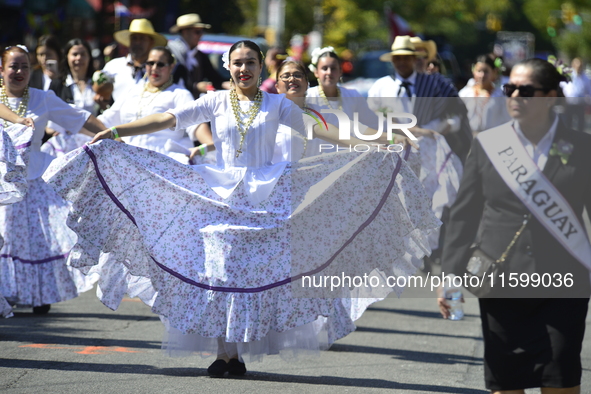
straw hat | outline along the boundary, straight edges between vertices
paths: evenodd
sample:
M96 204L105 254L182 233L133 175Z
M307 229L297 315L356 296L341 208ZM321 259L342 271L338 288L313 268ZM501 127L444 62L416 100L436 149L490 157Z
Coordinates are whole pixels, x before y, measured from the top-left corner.
M117 42L125 46L130 47L130 38L131 34L144 34L149 36L154 39L154 46L165 46L168 41L164 36L155 32L152 24L149 20L145 19L133 19L130 25L129 30L122 30L114 33L114 37Z
M187 14L181 16L177 18L176 25L173 26L168 30L172 33L176 33L180 30L186 28L201 28L210 29L212 25L202 23L201 19L199 15L195 13Z
M416 55L415 47L411 40L411 36L396 36L391 48L391 52L384 54L380 56L380 60L386 62L390 62L393 55Z
M426 61L430 61L436 58L437 52L437 47L436 43L432 40L424 41L419 37L411 37L410 40L414 44L416 49L424 48L427 53L426 56ZM422 56L422 52L417 52L417 56Z

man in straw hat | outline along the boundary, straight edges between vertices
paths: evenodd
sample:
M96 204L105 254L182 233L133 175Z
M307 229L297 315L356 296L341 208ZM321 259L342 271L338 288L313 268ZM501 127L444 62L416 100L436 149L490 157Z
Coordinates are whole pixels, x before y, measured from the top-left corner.
M178 33L180 37L169 42L170 49L178 60L179 64L174 74L175 81L182 79L187 89L192 93L195 98L198 98L200 94L205 92L212 86L216 89L221 89L223 84L223 79L213 67L208 56L204 53L198 50L198 45L204 30L211 28L211 25L203 23L199 15L195 13L191 13L178 17L175 25L170 28L170 33Z
M415 46L417 53L415 68L416 72L426 73L427 63L437 58L437 47L436 43L432 40L423 41L420 37L411 37L410 40Z
M409 36L396 36L390 52L381 56L380 60L392 63L395 70L394 74L378 79L369 91L370 105L375 110L386 108L395 107L390 109L414 114L417 118L417 127L414 134L429 134L435 131L444 135L451 148L460 158L463 162L470 148L472 135L466 115L466 109L463 103L458 97L457 91L450 81L438 74L428 75L416 70L417 49ZM393 101L392 97L401 98ZM443 98L438 100L432 98ZM452 123L447 121L453 119Z
M108 62L102 71L114 80L112 96L113 100L116 100L136 84L141 81L145 73L145 63L148 57L150 50L155 46L165 46L168 40L162 35L155 32L152 23L146 19L135 19L131 21L129 29L118 31L114 33L114 39L120 44L129 48L129 54L125 57L116 58Z

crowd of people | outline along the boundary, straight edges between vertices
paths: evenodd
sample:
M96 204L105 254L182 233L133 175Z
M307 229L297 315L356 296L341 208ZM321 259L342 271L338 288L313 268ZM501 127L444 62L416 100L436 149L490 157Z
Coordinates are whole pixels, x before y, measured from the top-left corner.
M573 79L569 81L547 60L529 59L515 65L503 86L496 57L485 54L476 57L472 69L473 77L460 92L442 73L434 42L398 35L381 60L392 63L395 72L378 80L364 99L357 91L340 86L343 62L332 46L312 50L309 68L277 46L264 55L258 45L248 40L237 41L222 58L231 78L224 82L197 44L204 30L210 28L196 13L180 16L170 31L180 36L170 42L145 19L132 20L129 29L115 32L115 41L129 48L128 56L113 59L95 72L89 44L73 38L62 49L53 35L40 38L35 52L38 69L32 70L29 48L17 44L2 51L0 105L3 127L0 151L0 236L0 315L10 317L14 306L32 307L35 314L48 314L51 304L71 299L97 285L100 301L115 310L125 294L139 297L159 315L167 328L163 347L172 355L194 353L218 355L207 371L213 377L246 374L246 363L267 355L319 351L352 332L368 306L404 289L383 280L387 277L406 277L439 261L451 284L471 273L480 280L525 275L529 278L575 278L572 286L521 286L478 293L485 348L485 385L494 393L522 393L525 388L541 387L543 393L580 393L582 367L580 356L590 291L591 249L582 222L583 210L591 210L591 157L585 153L591 139L585 132L585 107L591 88L580 59L573 59ZM335 292L303 286L305 276L368 275L382 286L344 286ZM451 316L444 286L437 301L443 317ZM310 88L310 69L319 84ZM266 65L270 77L262 81ZM560 101L566 95L577 99Z

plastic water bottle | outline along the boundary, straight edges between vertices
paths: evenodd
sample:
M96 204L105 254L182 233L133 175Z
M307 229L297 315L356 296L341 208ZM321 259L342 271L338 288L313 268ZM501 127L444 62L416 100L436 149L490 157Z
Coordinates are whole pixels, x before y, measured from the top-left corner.
M464 318L464 313L462 303L462 294L461 289L453 288L446 291L446 301L450 307L449 311L450 313L449 320L460 320Z

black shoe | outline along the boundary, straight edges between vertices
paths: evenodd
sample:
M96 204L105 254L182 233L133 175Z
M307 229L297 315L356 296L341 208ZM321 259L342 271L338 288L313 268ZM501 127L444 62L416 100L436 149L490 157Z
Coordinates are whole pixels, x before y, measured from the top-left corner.
M238 359L230 359L230 360L227 365L228 374L236 376L241 376L245 374L247 370L246 371L245 363L240 362Z
M218 359L209 366L207 370L208 374L213 377L222 377L228 369L229 364L225 361L221 359Z
M33 307L33 313L39 315L47 314L50 311L51 305L47 304L48 305L36 306L38 307Z

